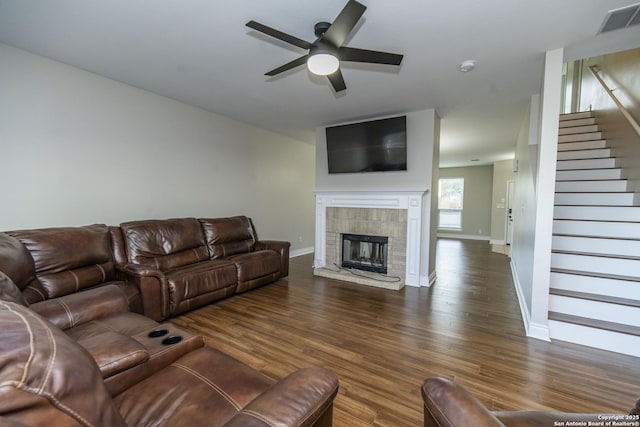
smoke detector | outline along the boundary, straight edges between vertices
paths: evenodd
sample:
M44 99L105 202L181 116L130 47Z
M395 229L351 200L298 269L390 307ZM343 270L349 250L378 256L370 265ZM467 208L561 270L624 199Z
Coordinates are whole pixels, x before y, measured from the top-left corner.
M475 68L476 64L476 60L464 60L459 66L459 71L465 73L471 71Z

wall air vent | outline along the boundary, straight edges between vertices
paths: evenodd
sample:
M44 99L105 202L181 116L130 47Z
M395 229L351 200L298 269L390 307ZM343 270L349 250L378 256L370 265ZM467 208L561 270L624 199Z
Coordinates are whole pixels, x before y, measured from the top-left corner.
M598 34L615 30L621 29L640 24L640 3L639 3L621 8L608 11L607 15L598 33Z

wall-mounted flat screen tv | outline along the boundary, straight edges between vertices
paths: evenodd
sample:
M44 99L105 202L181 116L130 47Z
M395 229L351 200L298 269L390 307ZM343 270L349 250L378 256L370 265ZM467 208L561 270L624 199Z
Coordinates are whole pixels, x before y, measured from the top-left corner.
M374 172L397 171L407 171L407 149L406 116L392 118L335 126L326 128L326 137L328 161L328 174Z

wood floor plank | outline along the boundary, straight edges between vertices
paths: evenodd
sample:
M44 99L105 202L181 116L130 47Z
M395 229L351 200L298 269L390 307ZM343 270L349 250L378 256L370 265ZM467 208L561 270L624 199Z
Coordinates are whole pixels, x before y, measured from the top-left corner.
M291 259L289 277L278 282L213 304L171 320L176 325L204 336L207 344L218 348L276 380L296 369L312 365L328 367L338 374L341 386L334 408L334 426L422 426L422 403L420 387L424 379L431 376L442 376L455 380L473 393L492 410L540 410L627 413L640 393L640 359L563 342L547 342L526 338L507 257L491 251L487 242L439 239L437 251L437 283L431 288L406 287L399 291L369 287L313 276L311 255Z

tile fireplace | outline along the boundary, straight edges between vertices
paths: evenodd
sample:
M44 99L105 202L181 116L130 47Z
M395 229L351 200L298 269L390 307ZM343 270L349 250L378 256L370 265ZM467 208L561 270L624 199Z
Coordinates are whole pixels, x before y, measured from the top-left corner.
M428 203L427 192L316 192L316 220L314 274L351 282L397 290L405 285L414 286L428 286L428 221L425 225L424 203ZM343 243L343 236L365 236L355 245L352 239L347 239L348 243ZM361 269L365 274L353 274L343 267ZM344 264L345 253L355 259ZM385 260L386 268L379 266L381 257ZM420 237L425 229L426 239ZM383 236L380 240L371 236Z

